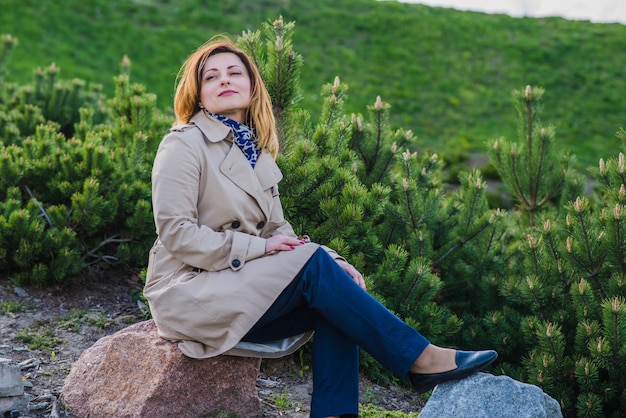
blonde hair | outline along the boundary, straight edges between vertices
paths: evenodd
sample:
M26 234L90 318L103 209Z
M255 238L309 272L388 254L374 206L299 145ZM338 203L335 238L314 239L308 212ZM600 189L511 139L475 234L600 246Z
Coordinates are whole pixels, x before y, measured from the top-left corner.
M174 109L176 117L175 125L187 124L194 115L201 110L200 105L201 72L208 58L213 55L220 53L233 53L239 57L247 69L251 83L251 93L250 104L245 117L245 124L256 130L259 148L268 152L275 158L278 152L279 146L276 131L276 124L272 109L271 99L264 84L258 69L245 52L240 49L227 37L220 35L210 39L189 56L179 71L177 77L177 85L174 100Z

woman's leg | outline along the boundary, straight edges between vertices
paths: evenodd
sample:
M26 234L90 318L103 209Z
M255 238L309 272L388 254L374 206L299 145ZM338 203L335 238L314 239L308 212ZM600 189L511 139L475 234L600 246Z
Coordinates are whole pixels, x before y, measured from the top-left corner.
M322 316L354 343L364 349L385 367L399 377L405 377L415 361L429 344L428 340L413 328L402 321L373 297L359 287L323 249L319 249L310 259L305 266L264 315L244 338L244 341L260 342L290 336L313 329L315 314ZM294 322L292 313L299 310L298 320Z
M347 414L358 415L359 383L358 346L347 338L344 334L306 305L306 301L302 296L302 286L298 284L299 280L294 280L247 335L242 339L245 341L261 343L300 334L315 329L312 345L313 363L313 394L311 398L311 418L317 418Z
M413 328L405 323L369 294L360 288L324 250L320 249L311 258L299 275L303 295L309 307L317 312L354 342L370 354L386 368L399 377L405 377L415 361L429 344L428 340Z
M311 400L311 418L318 418L348 414L358 415L359 387L359 375L358 346L324 318L320 316L316 322L312 345L313 357L313 392Z

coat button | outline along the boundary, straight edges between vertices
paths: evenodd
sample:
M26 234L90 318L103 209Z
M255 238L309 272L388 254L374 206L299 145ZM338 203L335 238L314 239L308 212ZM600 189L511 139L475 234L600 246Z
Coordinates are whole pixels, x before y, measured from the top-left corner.
M257 229L261 229L265 226L265 222L263 221L261 221L256 225Z
M235 229L239 228L241 224L240 223L240 222L236 220L231 223L231 227Z
M236 259L233 259L231 263L234 268L235 268L239 267L241 263L240 260Z

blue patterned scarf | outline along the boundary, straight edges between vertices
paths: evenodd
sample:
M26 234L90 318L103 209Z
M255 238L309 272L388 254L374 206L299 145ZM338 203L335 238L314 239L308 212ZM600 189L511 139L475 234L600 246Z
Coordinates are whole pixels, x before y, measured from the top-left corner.
M233 130L235 143L245 155L252 167L254 169L259 153L258 144L256 141L256 133L253 129L230 118L217 114L206 112L211 116L220 121Z

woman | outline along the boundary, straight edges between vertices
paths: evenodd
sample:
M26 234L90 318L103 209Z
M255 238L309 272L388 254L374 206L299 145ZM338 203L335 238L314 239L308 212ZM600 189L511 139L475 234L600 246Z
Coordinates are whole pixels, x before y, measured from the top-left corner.
M283 176L274 160L278 147L270 99L257 69L248 57L226 38L220 37L211 40L190 55L181 69L174 104L177 122L160 144L153 167L153 207L158 238L151 250L145 292L161 337L177 342L185 356L204 358L222 354L273 357L290 354L307 341L313 331L313 391L311 405L311 417L354 416L358 413L358 346L362 347L398 377L408 377L417 392L426 392L441 382L463 378L489 365L498 355L493 351L464 352L435 346L414 329L404 323L367 293L361 274L332 249L299 238L284 217L279 198L278 184Z

